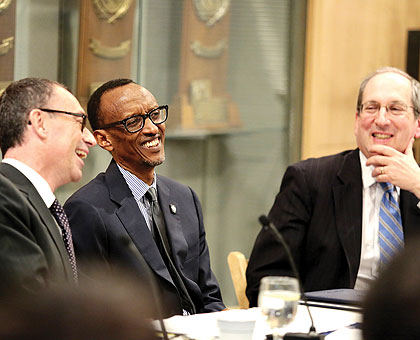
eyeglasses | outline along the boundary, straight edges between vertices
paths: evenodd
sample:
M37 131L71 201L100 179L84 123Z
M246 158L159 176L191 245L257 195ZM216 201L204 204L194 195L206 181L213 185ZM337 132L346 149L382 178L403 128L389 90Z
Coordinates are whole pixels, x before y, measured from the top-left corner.
M167 120L168 114L168 105L164 105L158 107L143 115L139 114L129 117L120 121L113 122L97 128L96 130L101 129L105 129L119 125L123 125L125 127L126 131L130 133L134 133L138 132L142 130L145 124L146 119L149 118L153 124L158 125L163 123Z
M83 119L81 123L79 120L77 122L81 124L82 133L86 125L86 120L87 116L85 114L69 112L65 111L56 110L50 109L40 108L38 109L45 112L54 113L58 113L65 114L81 118Z
M409 106L406 104L402 102L392 102L386 105L382 105L377 102L374 101L370 101L365 103L361 105L361 111L364 115L368 116L372 116L377 114L381 109L382 107L386 107L386 112L392 117L402 117L406 115L408 111L408 108L414 108L413 106Z

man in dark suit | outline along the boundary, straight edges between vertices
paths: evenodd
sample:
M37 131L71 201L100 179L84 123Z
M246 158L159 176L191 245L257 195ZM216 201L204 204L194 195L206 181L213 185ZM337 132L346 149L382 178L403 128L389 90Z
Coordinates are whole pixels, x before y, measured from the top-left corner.
M49 208L58 204L53 193L58 187L72 181L78 181L82 176L83 160L88 154L88 148L96 144L92 134L84 128L86 118L84 111L75 97L60 84L45 79L27 78L11 83L0 96L0 142L3 160L0 164L0 269L3 285L33 289L44 287L55 281L73 282L77 280L74 255L71 242L71 235L62 230Z
M400 228L405 242L410 242L420 229L420 210L418 206L420 195L420 170L413 156L412 147L415 138L420 137L419 118L420 107L419 96L420 86L417 81L398 69L386 67L378 70L363 81L359 90L355 126L355 132L358 149L343 152L335 155L302 161L288 167L283 178L280 190L268 217L286 239L297 265L305 291L345 288L366 289L385 263L381 242L382 234L380 223L381 201L385 191L379 182L388 182L394 185L392 196L400 213ZM262 277L272 275L294 276L284 251L269 230L262 229L257 238L247 268L247 294L251 306L257 305L259 283Z
M146 89L128 79L116 79L106 83L95 91L88 103L88 116L98 144L112 154L113 158L106 172L99 175L69 198L65 205L74 237L76 253L80 260L100 260L112 266L118 264L131 268L147 281L152 274L161 290L165 316L176 314L217 311L226 308L223 304L218 284L210 268L209 250L206 242L201 207L197 196L190 188L155 173L155 168L164 161L165 122L168 114L168 106L159 106L153 95ZM159 216L155 216L156 208L162 212ZM154 191L155 199L151 196Z

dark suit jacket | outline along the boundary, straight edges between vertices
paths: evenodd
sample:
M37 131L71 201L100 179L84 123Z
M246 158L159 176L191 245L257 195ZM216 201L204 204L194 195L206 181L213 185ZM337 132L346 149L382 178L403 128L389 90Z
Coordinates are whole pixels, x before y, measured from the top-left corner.
M108 264L119 263L132 268L142 277L148 277L137 256L142 256L152 270L161 288L165 309L165 316L183 313L175 286L136 202L129 188L114 161L112 161L105 173L101 173L93 180L70 197L64 206L70 221L77 259L82 260L99 260ZM209 251L207 246L200 203L195 193L189 188L165 177L157 176L158 199L165 219L173 260L195 305L197 312L209 312L224 309L218 283L210 268ZM135 245L134 250L121 241L128 236ZM170 211L171 204L176 206L176 214Z
M269 214L269 218L282 234L289 245L303 283L304 291L310 291L339 288L354 288L360 262L362 231L362 177L358 149L326 157L302 161L288 167L284 176L279 193ZM247 270L247 293L251 306L256 306L260 279L265 276L274 275L282 275L293 276L284 251L270 231L263 229L258 236L251 254ZM400 206L406 243L410 241L420 228L420 209L416 206L419 200L411 192L400 190Z
M71 267L65 247L57 225L49 210L31 182L18 170L8 164L0 163L0 269L2 281L6 280L8 284L27 287L32 289L42 287L52 282L66 282L73 283L73 277Z

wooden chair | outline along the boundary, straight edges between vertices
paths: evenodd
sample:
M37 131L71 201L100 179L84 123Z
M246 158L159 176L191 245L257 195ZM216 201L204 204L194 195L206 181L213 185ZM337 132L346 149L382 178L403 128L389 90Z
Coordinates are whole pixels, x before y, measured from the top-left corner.
M229 266L230 272L234 287L238 302L241 309L249 309L249 302L245 293L246 285L246 275L245 275L248 262L244 255L241 252L235 251L228 253L227 261Z

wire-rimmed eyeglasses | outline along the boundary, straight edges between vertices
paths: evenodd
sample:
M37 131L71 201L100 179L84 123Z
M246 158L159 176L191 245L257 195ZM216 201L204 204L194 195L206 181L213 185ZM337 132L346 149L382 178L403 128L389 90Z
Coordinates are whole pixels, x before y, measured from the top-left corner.
M396 102L391 102L385 105L381 105L381 104L375 101L370 101L361 105L360 110L364 115L371 116L376 115L380 111L382 107L386 107L386 112L392 117L401 117L407 114L409 108L415 108L412 106L410 106L403 102L395 101Z

